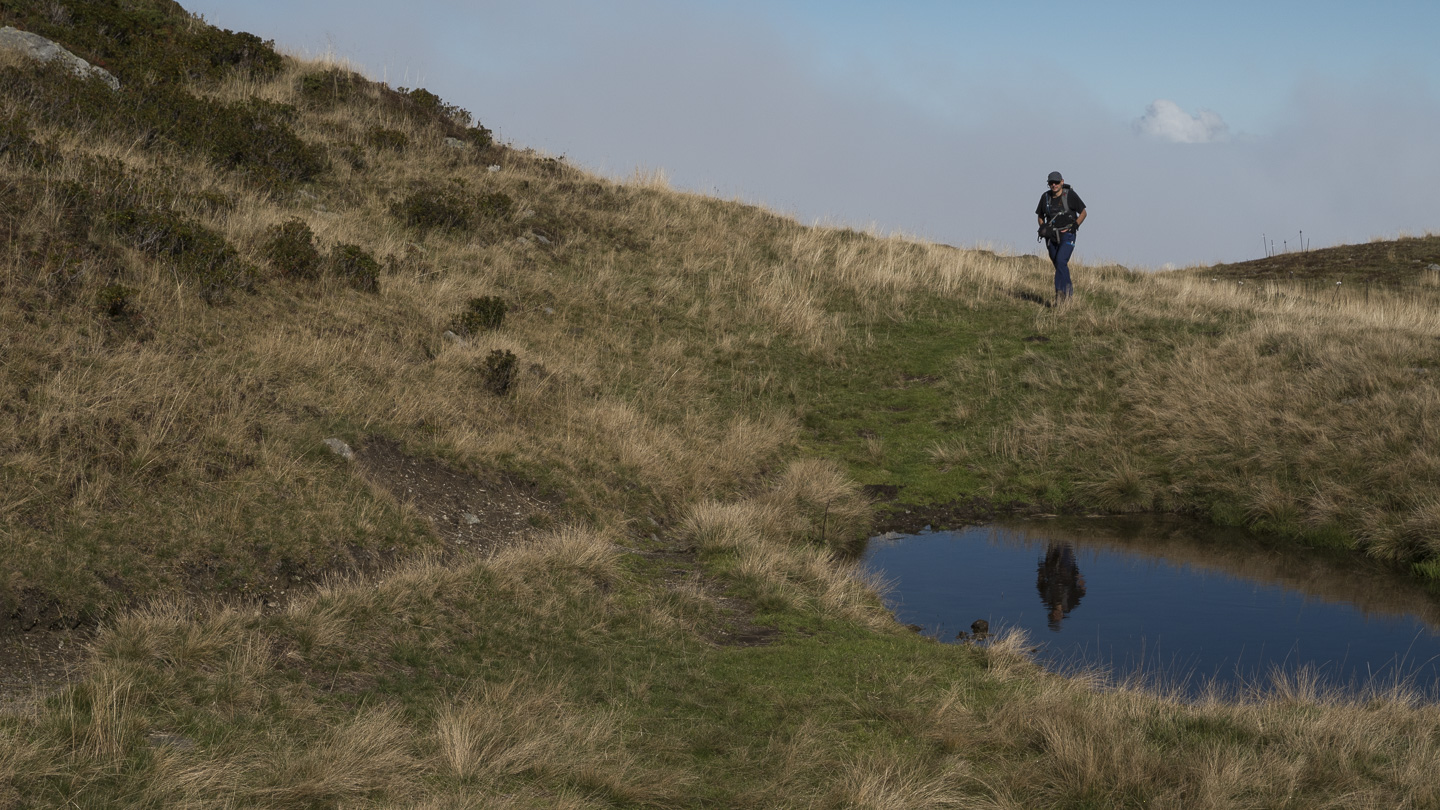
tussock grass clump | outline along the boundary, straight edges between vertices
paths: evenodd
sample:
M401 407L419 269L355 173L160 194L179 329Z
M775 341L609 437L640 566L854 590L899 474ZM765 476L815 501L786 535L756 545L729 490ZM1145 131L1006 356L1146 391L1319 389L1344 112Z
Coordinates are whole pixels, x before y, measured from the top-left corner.
M792 463L771 488L750 499L728 503L703 502L692 509L682 525L681 534L733 576L748 599L762 612L798 611L862 622L878 629L892 625L867 587L855 578L846 566L835 564L837 555L850 553L855 536L865 537L870 510L856 488L845 480L833 463L805 460Z

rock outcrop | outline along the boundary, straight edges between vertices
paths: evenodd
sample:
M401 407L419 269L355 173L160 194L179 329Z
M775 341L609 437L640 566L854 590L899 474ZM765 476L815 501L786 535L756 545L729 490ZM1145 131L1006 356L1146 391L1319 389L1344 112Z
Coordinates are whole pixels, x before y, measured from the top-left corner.
M16 53L43 62L60 61L80 76L97 76L114 90L120 90L120 81L107 71L90 63L61 46L39 35L7 26L0 29L0 50Z

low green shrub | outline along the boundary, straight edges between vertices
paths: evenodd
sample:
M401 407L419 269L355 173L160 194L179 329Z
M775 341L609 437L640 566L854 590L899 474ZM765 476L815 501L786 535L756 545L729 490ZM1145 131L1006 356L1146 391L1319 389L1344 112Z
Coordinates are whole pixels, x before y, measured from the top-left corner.
M395 91L406 96L411 100L422 117L442 117L463 127L468 127L472 120L471 114L457 105L446 103L438 96L423 88L409 89L402 87Z
M12 114L0 122L0 158L9 158L36 168L42 168L60 163L61 157L60 153L52 147L34 140L31 131L22 116Z
M209 126L202 126L196 120L190 127L177 127L171 135L192 150L205 152L218 165L246 174L266 184L285 184L312 180L326 169L324 152L302 140L293 130L288 120L294 113L293 108L256 101L244 104L219 106ZM197 100L202 107L208 103L203 100ZM196 108L193 113L198 116L202 112Z
M0 10L0 21L64 44L67 49L116 75L123 84L178 84L194 80L218 80L234 72L257 76L271 76L281 69L284 59L273 49L273 43L246 32L235 32L201 24L177 3L164 0L68 0L62 5L48 0L8 0Z
M437 229L449 231L465 229L471 226L474 207L473 203L452 190L440 188L423 188L392 204L390 208L391 214L404 225L422 230Z
M369 252L356 245L343 243L337 245L332 252L330 260L331 273L346 282L356 289L366 292L378 292L379 284L380 265Z
M466 130L462 139L478 149L486 149L493 145L493 134L491 130L480 125L476 125Z
M458 314L451 323L451 330L463 337L499 328L502 324L508 308L503 300L494 296L485 296L469 299L465 310Z
M152 257L167 260L182 279L200 284L202 298L213 303L223 300L231 289L250 289L253 285L253 273L234 248L217 232L172 211L127 204L109 212L105 219L112 232L136 249Z
M313 233L307 223L298 219L294 219L272 227L267 232L263 248L265 258L272 268L283 277L310 279L318 276L322 266L321 256L315 246Z
M409 146L409 138L404 132L379 126L373 126L366 131L364 138L365 143L376 150L402 152Z
M78 77L58 64L0 68L0 99L38 120L78 130L95 130L130 138L150 149L171 147L206 157L216 165L248 176L263 184L287 184L314 179L326 169L325 154L299 137L289 123L296 111L291 107L261 100L228 103L194 94L179 86L127 87L115 92L98 79Z
M493 192L481 196L476 202L475 209L481 216L491 220L501 221L510 219L514 214L516 205L513 199L503 192Z
M95 308L98 314L114 321L124 321L132 318L138 313L133 300L138 290L117 284L112 284L104 287L98 291L95 301Z
M487 356L480 370L484 389L497 396L504 396L509 393L518 375L517 360L516 356L510 351L497 349L490 352Z
M316 107L326 107L349 101L368 82L353 72L337 68L331 68L325 70L307 73L299 77L296 82L296 90L303 102Z

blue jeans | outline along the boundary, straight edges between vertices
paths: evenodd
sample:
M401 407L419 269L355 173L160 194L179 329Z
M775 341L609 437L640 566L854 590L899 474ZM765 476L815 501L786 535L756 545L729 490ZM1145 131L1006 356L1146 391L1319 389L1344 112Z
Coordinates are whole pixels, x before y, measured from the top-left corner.
M1051 260L1055 268L1055 286L1057 297L1069 297L1073 291L1068 264L1075 247L1075 233L1071 231L1060 234L1060 242L1046 240L1047 249Z

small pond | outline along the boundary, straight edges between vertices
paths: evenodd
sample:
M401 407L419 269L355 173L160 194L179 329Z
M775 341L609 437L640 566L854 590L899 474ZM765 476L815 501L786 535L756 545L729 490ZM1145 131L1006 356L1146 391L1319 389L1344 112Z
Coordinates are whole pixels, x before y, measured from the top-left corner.
M1227 691L1270 684L1273 674L1307 671L1329 686L1355 691L1403 683L1433 699L1440 697L1440 597L1415 580L1347 553L1330 554L1269 545L1249 535L1181 521L1151 518L1102 518L1001 523L961 530L872 538L864 552L863 565L889 586L887 601L899 619L945 642L958 642L976 620L986 620L991 632L1024 629L1040 663L1062 672L1101 668L1118 678L1134 678L1194 695L1211 685Z

